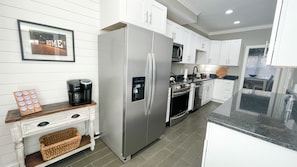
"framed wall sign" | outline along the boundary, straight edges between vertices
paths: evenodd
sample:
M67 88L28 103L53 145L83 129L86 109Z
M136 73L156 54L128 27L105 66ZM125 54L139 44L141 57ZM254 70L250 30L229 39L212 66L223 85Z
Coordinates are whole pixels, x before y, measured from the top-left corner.
M35 23L26 21L18 20L19 35L20 39L21 48L22 56L22 60L51 61L75 62L74 41L74 32L71 30Z

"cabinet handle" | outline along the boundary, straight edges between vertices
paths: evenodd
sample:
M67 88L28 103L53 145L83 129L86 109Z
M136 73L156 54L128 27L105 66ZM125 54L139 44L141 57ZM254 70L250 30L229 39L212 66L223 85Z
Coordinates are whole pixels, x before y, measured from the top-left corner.
M176 37L176 33L174 31L172 34L172 38L175 39Z
M149 16L149 23L151 26L152 22L152 13L150 13Z
M267 41L266 40L264 52L263 55L263 57L267 57L267 53L269 45L269 42Z
M80 115L79 114L75 114L70 117L74 119L80 117Z
M145 15L147 16L145 16L146 18L145 22L148 23L148 19L149 15L148 10Z
M43 122L42 122L37 125L38 127L42 127L47 125L50 124L49 122L45 121Z

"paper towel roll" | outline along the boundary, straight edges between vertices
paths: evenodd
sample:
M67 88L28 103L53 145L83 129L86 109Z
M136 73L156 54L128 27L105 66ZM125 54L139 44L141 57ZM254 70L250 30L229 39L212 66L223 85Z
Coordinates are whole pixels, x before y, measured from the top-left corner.
M294 90L293 90L296 94L297 92L297 84L294 85Z
M184 71L184 78L183 76L184 80L187 80L188 73L188 69L186 68Z

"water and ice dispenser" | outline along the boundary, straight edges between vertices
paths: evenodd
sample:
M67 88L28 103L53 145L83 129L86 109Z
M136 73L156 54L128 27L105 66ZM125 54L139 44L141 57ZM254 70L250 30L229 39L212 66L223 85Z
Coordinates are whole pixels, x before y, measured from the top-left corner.
M136 101L144 99L145 82L145 77L133 77L132 80L132 101Z

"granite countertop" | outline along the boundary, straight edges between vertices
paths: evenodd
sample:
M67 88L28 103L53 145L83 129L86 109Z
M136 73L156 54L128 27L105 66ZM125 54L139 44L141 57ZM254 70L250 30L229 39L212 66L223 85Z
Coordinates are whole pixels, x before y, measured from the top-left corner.
M209 115L207 119L211 122L221 125L252 136L287 148L297 151L297 126L294 115L296 115L297 110L296 109L297 103L294 105L292 111L286 109L286 105L290 95L286 94L279 94L268 92L246 89L242 89L231 98L220 106Z
M217 78L219 77L215 74L210 74L209 77L215 79L221 79L232 80L236 80L240 77L233 75L227 75L222 78Z

